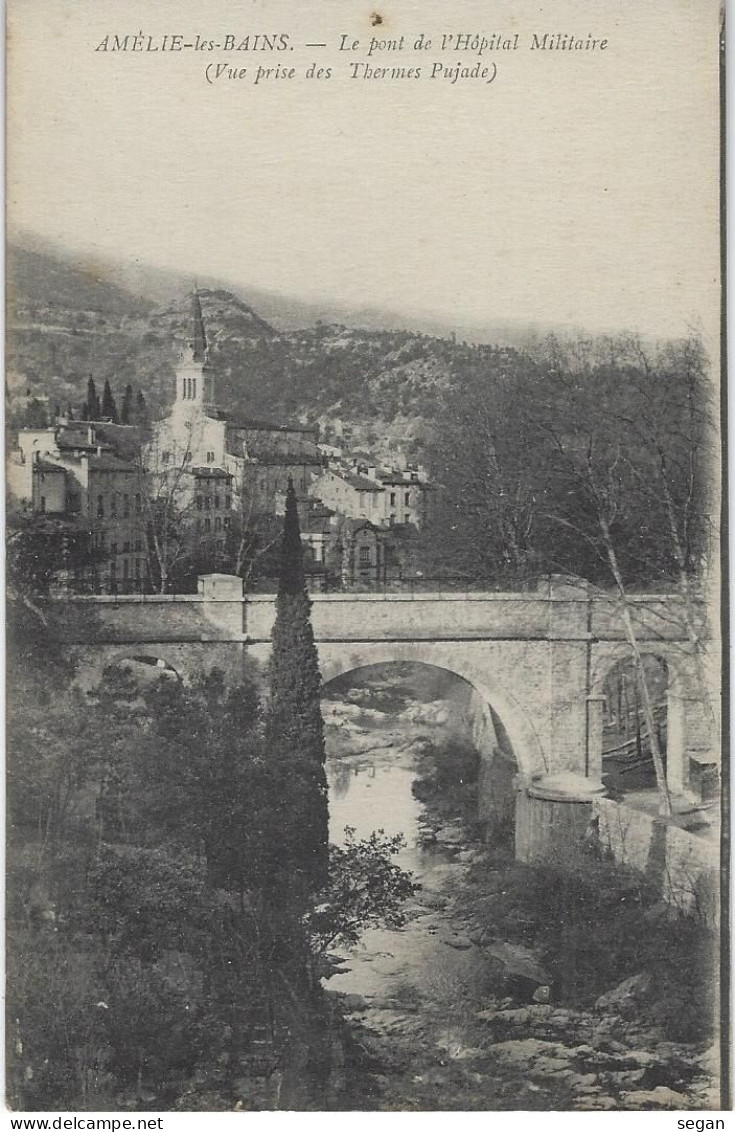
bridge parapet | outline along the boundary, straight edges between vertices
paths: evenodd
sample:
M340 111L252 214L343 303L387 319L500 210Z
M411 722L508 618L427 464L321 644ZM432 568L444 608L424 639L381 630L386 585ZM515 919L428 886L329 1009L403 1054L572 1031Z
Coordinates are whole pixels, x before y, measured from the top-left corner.
M507 593L383 593L312 595L312 623L317 641L466 640L531 640L624 641L626 636L619 599L579 592L559 594L547 592ZM201 579L198 595L104 595L58 599L54 604L65 607L65 632L70 643L107 640L172 641L203 640L269 642L275 618L275 594L243 595L241 580L218 574ZM677 595L636 596L627 603L638 639L647 643L689 641L684 605ZM705 603L698 602L689 608L696 635L706 639Z
M311 619L316 639L333 641L450 640L522 640L547 639L550 631L548 599L534 593L524 594L475 593L453 594L352 593L333 595L312 595ZM254 642L270 641L275 614L274 595L250 595L247 599L246 624L248 639Z
M213 600L198 595L139 595L74 597L53 602L57 609L63 609L63 625L64 639L69 644L126 642L180 642L223 641L239 642L244 640L244 599L230 597Z

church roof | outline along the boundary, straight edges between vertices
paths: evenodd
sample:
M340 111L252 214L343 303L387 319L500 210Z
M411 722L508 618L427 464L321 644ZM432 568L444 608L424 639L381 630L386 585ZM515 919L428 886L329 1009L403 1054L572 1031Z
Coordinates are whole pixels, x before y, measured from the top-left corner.
M252 418L235 418L232 414L220 413L221 417L225 419L230 427L246 430L288 433L313 434L318 432L318 426L309 426L298 424L287 424Z

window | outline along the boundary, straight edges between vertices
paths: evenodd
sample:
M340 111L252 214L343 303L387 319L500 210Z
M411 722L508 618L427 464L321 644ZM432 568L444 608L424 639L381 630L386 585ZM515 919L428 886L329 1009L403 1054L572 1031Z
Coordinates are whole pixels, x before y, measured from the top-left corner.
M405 492L404 499L404 505L409 507L410 503L410 494L409 492Z
M170 455L170 451L163 451L162 453L161 460L163 464L169 464Z
M192 379L192 395L191 393L192 399L196 399L196 379Z
M136 552L140 552L142 548L141 545L141 540L135 540L134 545L134 551Z
M215 523L214 527L215 531L220 531L222 527L222 523L221 519L218 515L215 519Z
M192 458L192 454L191 451L187 451L185 454L184 462L187 463L191 462Z
M216 549L218 552L222 552L224 548L224 544L222 540L217 540L216 545Z
M208 517L204 521L204 530L208 533L211 529L211 521Z
M129 497L126 493L123 497L123 516L128 518L130 511L130 504Z
M196 509L199 511L203 510L202 509L202 499L201 495L197 495L196 498Z
M207 495L204 499L204 504L205 510L210 510L211 504L211 498Z
M123 544L123 553L125 554L130 552L130 542L126 540Z
M111 494L110 507L110 513L111 517L116 517L117 513L117 497L115 493Z
M206 463L210 464L214 463L215 455L214 451L208 451L206 454Z
M42 495L40 498L40 511L45 513L46 509L46 500L45 496Z
M225 509L229 510L231 507L231 496L226 494L225 499Z
M396 493L391 491L390 496L390 504L391 506L395 506L396 500Z
M405 522L406 524L410 523L411 519L410 515L407 511L405 514Z
M123 566L123 578L126 579L129 577L129 563L127 559L124 559L122 564Z
M135 508L136 512L141 512L141 497L140 493L135 493Z
M225 528L229 528L231 524L231 520L228 516L223 519L223 525Z
M365 566L370 565L371 558L369 546L359 546L359 562L361 566Z
M141 560L136 558L135 563L135 575L136 579L140 579L141 575Z
M219 509L220 507L220 498L217 494L214 497L214 505L215 509Z
M112 556L117 555L118 551L118 546L117 542L112 542L110 546L110 552Z

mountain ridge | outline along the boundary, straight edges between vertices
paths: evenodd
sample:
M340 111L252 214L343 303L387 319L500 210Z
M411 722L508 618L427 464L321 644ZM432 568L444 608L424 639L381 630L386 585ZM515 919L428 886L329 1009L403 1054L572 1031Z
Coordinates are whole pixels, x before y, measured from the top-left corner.
M350 431L356 443L419 446L431 431L444 392L461 379L463 369L480 359L503 366L516 352L511 346L478 346L410 329L384 327L373 329L341 322L324 322L288 329L276 325L244 296L222 286L208 286L199 281L198 287L216 379L217 401L223 409L243 415L317 422L328 440ZM119 398L128 382L143 390L154 414L164 411L172 400L178 348L188 320L190 288L179 287L158 304L142 293L125 288L103 268L12 244L8 251L8 387L15 396L22 390L48 396L52 405L81 404L90 374L100 386L108 379Z

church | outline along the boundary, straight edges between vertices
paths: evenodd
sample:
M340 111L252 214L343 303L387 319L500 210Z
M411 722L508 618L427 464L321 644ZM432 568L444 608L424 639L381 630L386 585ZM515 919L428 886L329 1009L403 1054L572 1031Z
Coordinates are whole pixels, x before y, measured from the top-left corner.
M222 483L222 496L228 498L233 512L274 512L290 477L298 494L306 495L313 480L322 471L322 460L318 448L318 431L316 427L285 425L246 418L238 418L218 408L216 397L215 374L209 358L209 347L198 291L191 295L187 333L183 341L175 378L175 400L169 415L155 423L146 455L147 470L152 477L176 478L193 499L207 496L202 487L217 479Z

